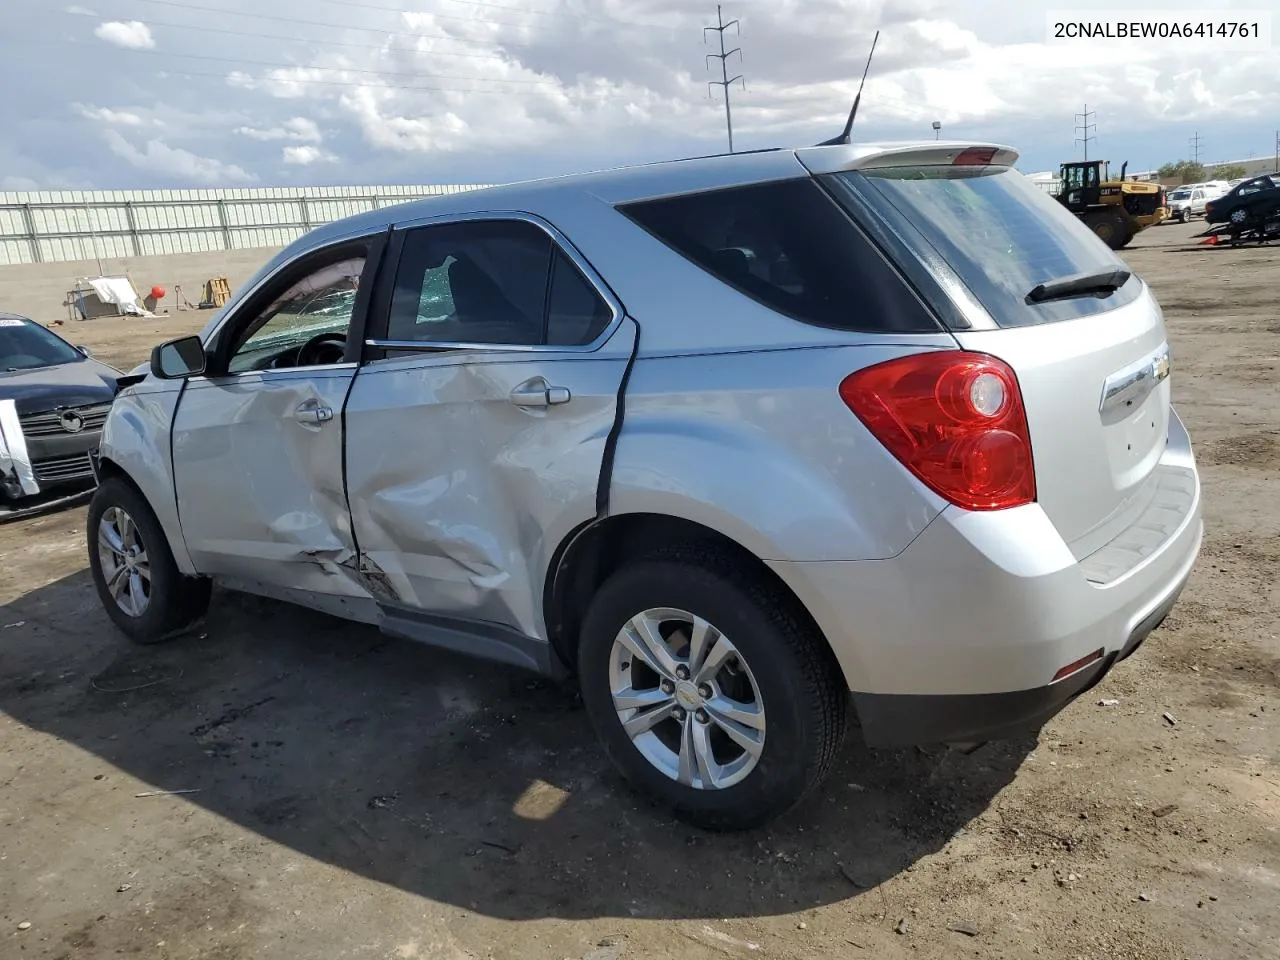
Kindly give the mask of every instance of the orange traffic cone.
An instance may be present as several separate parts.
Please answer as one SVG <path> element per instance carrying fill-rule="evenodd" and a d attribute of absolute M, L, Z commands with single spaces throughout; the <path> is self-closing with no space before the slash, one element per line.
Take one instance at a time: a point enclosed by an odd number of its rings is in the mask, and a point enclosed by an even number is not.
<path fill-rule="evenodd" d="M 1217 245 L 1218 241 L 1218 235 L 1214 234 L 1216 235 L 1211 235 L 1203 240 L 1202 240 L 1200 245 Z"/>

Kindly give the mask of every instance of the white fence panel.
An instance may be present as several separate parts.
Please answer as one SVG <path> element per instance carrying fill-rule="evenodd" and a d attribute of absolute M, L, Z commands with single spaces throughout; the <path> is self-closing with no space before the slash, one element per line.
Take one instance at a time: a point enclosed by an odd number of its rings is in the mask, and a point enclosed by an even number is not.
<path fill-rule="evenodd" d="M 0 265 L 238 249 L 285 245 L 318 225 L 385 206 L 480 188 L 476 185 L 394 186 L 336 187 L 0 192 Z"/>

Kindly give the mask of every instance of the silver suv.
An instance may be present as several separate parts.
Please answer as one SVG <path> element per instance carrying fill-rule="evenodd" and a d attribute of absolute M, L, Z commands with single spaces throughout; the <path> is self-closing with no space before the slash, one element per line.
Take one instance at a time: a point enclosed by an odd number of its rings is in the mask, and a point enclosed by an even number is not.
<path fill-rule="evenodd" d="M 1170 406 L 1169 353 L 1161 313 L 1147 286 L 1086 228 L 1012 168 L 1017 155 L 1006 147 L 934 142 L 904 145 L 841 145 L 694 159 L 465 193 L 362 214 L 313 231 L 278 254 L 199 335 L 162 344 L 116 399 L 100 445 L 100 486 L 88 515 L 88 552 L 100 597 L 113 620 L 138 642 L 181 633 L 206 611 L 211 581 L 374 625 L 389 633 L 552 674 L 574 673 L 604 750 L 626 776 L 692 822 L 723 830 L 757 825 L 787 810 L 822 779 L 841 745 L 851 705 L 868 744 L 971 743 L 1036 729 L 1133 651 L 1171 609 L 1201 545 L 1200 486 L 1186 430 Z"/>

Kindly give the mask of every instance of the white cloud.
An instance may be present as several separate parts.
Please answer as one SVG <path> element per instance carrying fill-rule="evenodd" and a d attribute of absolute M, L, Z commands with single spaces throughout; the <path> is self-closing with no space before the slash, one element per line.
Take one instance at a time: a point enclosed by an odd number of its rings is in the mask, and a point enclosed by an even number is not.
<path fill-rule="evenodd" d="M 94 35 L 105 41 L 129 49 L 154 49 L 156 44 L 148 25 L 139 21 L 105 21 L 95 28 Z"/>
<path fill-rule="evenodd" d="M 95 99 L 122 106 L 80 108 L 65 140 L 73 144 L 89 125 L 125 132 L 140 157 L 104 151 L 106 164 L 73 158 L 33 121 L 11 134 L 9 148 L 20 162 L 5 172 L 155 183 L 191 180 L 176 159 L 142 144 L 164 120 L 162 146 L 182 144 L 193 158 L 269 179 L 286 163 L 299 181 L 322 172 L 327 180 L 420 177 L 428 156 L 433 177 L 508 179 L 724 149 L 723 94 L 707 95 L 719 64 L 704 64 L 703 28 L 716 12 L 673 0 L 588 0 L 540 4 L 541 15 L 519 9 L 464 9 L 444 0 L 383 0 L 363 10 L 341 4 L 319 13 L 305 0 L 273 0 L 271 14 L 331 25 L 323 33 L 263 21 L 262 36 L 235 40 L 236 70 L 180 57 L 213 52 L 199 30 L 164 29 L 163 49 L 176 57 L 120 56 L 118 48 L 94 45 Z M 1198 128 L 1210 160 L 1270 152 L 1280 101 L 1280 59 L 1274 52 L 1236 51 L 1210 41 L 1132 45 L 1106 41 L 1047 43 L 1045 13 L 1060 0 L 735 0 L 724 13 L 741 19 L 741 35 L 725 38 L 745 55 L 729 69 L 746 77 L 746 88 L 732 90 L 735 140 L 739 149 L 809 143 L 836 133 L 845 121 L 876 25 L 882 30 L 854 134 L 872 138 L 931 137 L 930 121 L 942 121 L 944 135 L 1002 140 L 1019 147 L 1030 163 L 1047 166 L 1080 154 L 1073 140 L 1073 113 L 1096 111 L 1098 153 L 1152 167 L 1185 153 L 1187 137 Z M 157 41 L 140 21 L 104 22 L 88 21 L 110 43 L 144 49 Z M 45 117 L 83 94 L 69 83 L 26 112 Z M 1280 24 L 1280 0 L 1234 0 L 1223 9 L 1267 11 Z M 1204 0 L 1176 0 L 1152 15 L 1171 18 Z M 36 4 L 54 25 L 63 11 Z"/>
<path fill-rule="evenodd" d="M 285 140 L 301 142 L 322 143 L 323 137 L 315 121 L 302 117 L 292 117 L 278 127 L 260 128 L 245 126 L 238 127 L 236 133 L 260 141 L 274 141 Z"/>
<path fill-rule="evenodd" d="M 31 178 L 19 176 L 8 175 L 0 178 L 0 191 L 27 192 L 41 189 L 41 184 Z"/>
<path fill-rule="evenodd" d="M 76 15 L 95 16 L 96 14 L 91 10 L 85 7 L 77 5 L 72 5 L 66 8 L 67 13 Z"/>
<path fill-rule="evenodd" d="M 111 151 L 139 170 L 177 180 L 202 185 L 220 185 L 249 182 L 258 179 L 237 165 L 224 163 L 216 159 L 200 156 L 184 149 L 171 147 L 158 138 L 147 141 L 145 148 L 140 150 L 113 128 L 104 131 L 104 137 Z"/>
<path fill-rule="evenodd" d="M 337 160 L 337 156 L 314 145 L 304 145 L 300 146 L 285 146 L 282 151 L 282 159 L 286 164 L 299 165 L 308 165 L 319 162 L 333 162 Z"/>
<path fill-rule="evenodd" d="M 78 103 L 73 103 L 73 109 L 82 116 L 88 119 L 111 125 L 128 126 L 135 127 L 144 125 L 145 121 L 139 114 L 124 110 L 116 110 L 105 107 L 93 107 Z"/>

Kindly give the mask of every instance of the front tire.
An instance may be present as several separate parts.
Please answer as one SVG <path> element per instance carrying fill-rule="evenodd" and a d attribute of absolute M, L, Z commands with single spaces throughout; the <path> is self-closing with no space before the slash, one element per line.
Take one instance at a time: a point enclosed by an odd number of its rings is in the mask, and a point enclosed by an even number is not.
<path fill-rule="evenodd" d="M 1123 212 L 1115 209 L 1107 209 L 1093 212 L 1086 216 L 1086 225 L 1105 243 L 1113 250 L 1121 249 L 1128 242 L 1130 225 Z"/>
<path fill-rule="evenodd" d="M 627 566 L 611 576 L 595 596 L 584 621 L 578 655 L 580 682 L 587 712 L 608 756 L 631 783 L 671 808 L 684 821 L 712 830 L 739 830 L 758 826 L 789 810 L 823 779 L 844 740 L 848 693 L 822 637 L 776 586 L 739 564 L 719 558 L 643 560 Z"/>
<path fill-rule="evenodd" d="M 109 617 L 133 641 L 143 644 L 157 643 L 181 633 L 206 613 L 212 586 L 207 579 L 186 577 L 177 567 L 161 525 L 145 499 L 132 485 L 115 476 L 101 482 L 89 505 L 86 533 L 91 573 L 101 602 Z"/>

